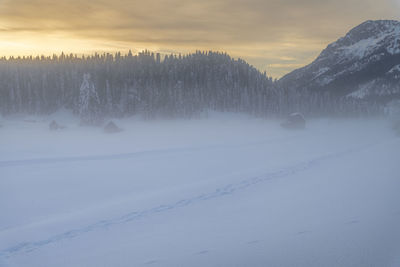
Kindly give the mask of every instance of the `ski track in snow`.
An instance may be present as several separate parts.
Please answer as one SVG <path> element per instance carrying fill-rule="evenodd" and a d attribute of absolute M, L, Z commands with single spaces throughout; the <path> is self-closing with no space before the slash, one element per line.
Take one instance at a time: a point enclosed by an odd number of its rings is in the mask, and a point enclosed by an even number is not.
<path fill-rule="evenodd" d="M 267 139 L 262 141 L 247 143 L 236 145 L 214 145 L 208 146 L 186 147 L 174 149 L 166 149 L 150 150 L 140 151 L 129 153 L 125 153 L 102 155 L 95 155 L 63 157 L 43 158 L 30 159 L 16 160 L 10 160 L 0 161 L 0 168 L 5 167 L 24 166 L 28 165 L 49 164 L 61 163 L 76 162 L 96 161 L 107 160 L 114 160 L 125 159 L 138 158 L 144 156 L 155 156 L 172 154 L 176 153 L 180 153 L 202 151 L 206 151 L 212 149 L 233 149 L 237 148 L 244 147 L 256 146 L 266 144 L 279 141 L 285 141 L 292 140 L 300 135 L 295 135 L 282 138 L 275 138 Z"/>
<path fill-rule="evenodd" d="M 31 165 L 48 164 L 82 162 L 90 161 L 113 160 L 139 158 L 145 156 L 158 156 L 190 152 L 202 151 L 224 149 L 232 149 L 249 147 L 263 145 L 281 141 L 289 141 L 301 137 L 301 134 L 300 134 L 283 137 L 271 138 L 255 142 L 236 144 L 217 145 L 201 146 L 185 147 L 179 148 L 147 150 L 128 153 L 109 154 L 101 155 L 70 156 L 62 157 L 36 158 L 32 159 L 12 160 L 0 160 L 0 168 L 5 167 L 24 166 Z M 329 132 L 328 130 L 318 131 L 321 134 Z"/>
<path fill-rule="evenodd" d="M 0 251 L 0 258 L 8 258 L 21 253 L 28 253 L 41 248 L 58 242 L 64 240 L 74 238 L 95 230 L 108 229 L 112 226 L 131 222 L 142 218 L 195 204 L 199 202 L 219 198 L 242 191 L 251 186 L 267 181 L 288 177 L 313 168 L 319 164 L 336 158 L 340 158 L 347 155 L 361 152 L 375 146 L 382 144 L 381 142 L 360 146 L 334 153 L 326 154 L 304 162 L 272 172 L 267 173 L 263 175 L 245 179 L 239 182 L 225 185 L 210 192 L 197 195 L 193 197 L 180 200 L 172 203 L 160 205 L 152 208 L 134 211 L 112 219 L 102 220 L 92 224 L 78 228 L 69 230 L 59 234 L 49 237 L 49 238 L 36 241 L 22 242 L 18 244 Z M 111 156 L 99 156 L 98 158 L 104 159 Z M 110 158 L 115 159 L 115 155 Z M 56 162 L 61 162 L 58 158 Z M 11 166 L 9 165 L 0 165 L 1 166 Z M 21 161 L 21 163 L 26 161 Z"/>

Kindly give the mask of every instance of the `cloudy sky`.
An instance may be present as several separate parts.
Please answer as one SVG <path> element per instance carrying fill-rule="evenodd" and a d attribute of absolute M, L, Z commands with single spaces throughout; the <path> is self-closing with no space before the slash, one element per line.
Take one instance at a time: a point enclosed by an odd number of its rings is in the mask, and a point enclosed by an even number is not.
<path fill-rule="evenodd" d="M 400 0 L 174 0 L 0 0 L 0 56 L 49 54 L 65 52 L 69 53 L 86 54 L 95 52 L 132 51 L 136 52 L 146 49 L 163 53 L 186 53 L 198 50 L 211 50 L 224 51 L 235 57 L 241 57 L 256 67 L 274 77 L 279 77 L 291 70 L 311 62 L 327 44 L 337 39 L 355 26 L 368 19 L 400 19 Z"/>

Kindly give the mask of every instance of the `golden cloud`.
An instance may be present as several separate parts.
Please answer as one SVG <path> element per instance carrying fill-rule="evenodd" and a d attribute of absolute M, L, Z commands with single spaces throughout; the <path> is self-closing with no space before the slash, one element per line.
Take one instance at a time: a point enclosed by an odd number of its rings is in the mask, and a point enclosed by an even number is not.
<path fill-rule="evenodd" d="M 189 0 L 149 0 L 145 1 L 131 0 L 93 0 L 89 1 L 67 0 L 0 0 L 0 50 L 3 55 L 34 54 L 49 54 L 61 52 L 86 53 L 132 49 L 136 51 L 146 48 L 163 52 L 176 52 L 187 53 L 198 49 L 225 51 L 234 56 L 243 58 L 262 70 L 267 69 L 268 74 L 277 77 L 298 66 L 306 64 L 316 57 L 321 49 L 344 34 L 351 28 L 368 19 L 399 19 L 400 9 L 393 0 L 324 0 Z"/>

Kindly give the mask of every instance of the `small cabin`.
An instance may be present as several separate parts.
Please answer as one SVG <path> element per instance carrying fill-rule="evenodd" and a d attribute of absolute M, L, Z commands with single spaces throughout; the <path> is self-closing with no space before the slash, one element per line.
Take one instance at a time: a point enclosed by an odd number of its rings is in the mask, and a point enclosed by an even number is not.
<path fill-rule="evenodd" d="M 52 131 L 61 130 L 66 128 L 65 126 L 58 124 L 54 119 L 49 125 L 49 129 Z"/>
<path fill-rule="evenodd" d="M 53 131 L 61 129 L 61 127 L 54 119 L 49 125 L 49 129 Z"/>
<path fill-rule="evenodd" d="M 306 121 L 304 117 L 301 113 L 291 113 L 287 118 L 285 122 L 281 123 L 281 125 L 283 128 L 290 129 L 304 129 L 306 124 Z"/>
<path fill-rule="evenodd" d="M 393 125 L 392 127 L 395 132 L 399 137 L 400 135 L 400 120 L 396 121 L 395 122 L 394 120 Z"/>
<path fill-rule="evenodd" d="M 120 132 L 123 130 L 117 126 L 113 121 L 110 121 L 109 123 L 105 125 L 104 130 L 104 132 L 109 133 L 115 133 Z"/>

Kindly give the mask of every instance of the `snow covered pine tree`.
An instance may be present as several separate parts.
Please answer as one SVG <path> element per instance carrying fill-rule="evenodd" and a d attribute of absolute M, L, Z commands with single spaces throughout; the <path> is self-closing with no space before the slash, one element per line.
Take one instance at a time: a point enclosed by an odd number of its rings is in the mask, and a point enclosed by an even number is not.
<path fill-rule="evenodd" d="M 99 96 L 96 91 L 94 84 L 91 79 L 91 75 L 87 73 L 83 75 L 83 81 L 81 85 L 80 90 L 78 108 L 79 114 L 81 121 L 81 125 L 97 125 L 101 124 L 102 120 Z"/>

